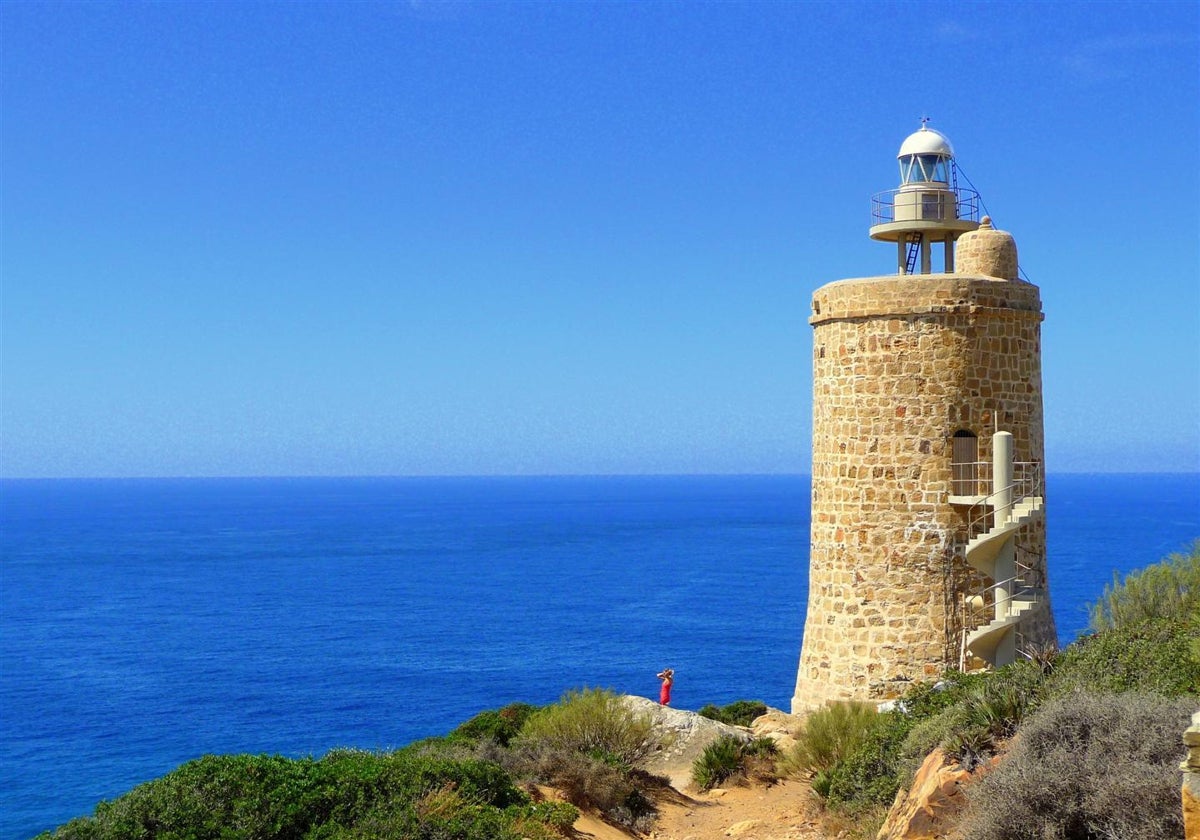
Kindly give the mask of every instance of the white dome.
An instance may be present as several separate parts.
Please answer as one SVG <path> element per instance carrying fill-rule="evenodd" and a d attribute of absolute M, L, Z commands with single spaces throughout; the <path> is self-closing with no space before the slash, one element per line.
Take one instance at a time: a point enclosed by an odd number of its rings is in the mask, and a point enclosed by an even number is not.
<path fill-rule="evenodd" d="M 923 125 L 920 129 L 905 139 L 901 146 L 897 157 L 902 158 L 912 155 L 919 155 L 932 154 L 953 157 L 954 153 L 949 140 L 939 132 Z"/>

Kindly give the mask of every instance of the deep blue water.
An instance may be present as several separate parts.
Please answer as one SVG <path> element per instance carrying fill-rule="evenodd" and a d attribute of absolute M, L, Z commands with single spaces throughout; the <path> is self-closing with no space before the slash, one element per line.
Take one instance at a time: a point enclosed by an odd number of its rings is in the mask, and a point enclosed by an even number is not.
<path fill-rule="evenodd" d="M 797 667 L 806 593 L 809 479 L 798 477 L 730 477 L 125 480 L 0 481 L 0 840 L 23 838 L 91 811 L 95 804 L 206 752 L 251 752 L 319 755 L 336 746 L 385 748 L 443 732 L 480 710 L 516 700 L 549 703 L 568 688 L 589 685 L 654 696 L 661 667 L 677 669 L 673 703 L 683 709 L 753 697 L 786 709 Z M 1146 565 L 1200 537 L 1200 475 L 1052 475 L 1047 495 L 1051 584 L 1060 635 L 1070 641 L 1086 624 L 1085 606 L 1114 574 Z"/>

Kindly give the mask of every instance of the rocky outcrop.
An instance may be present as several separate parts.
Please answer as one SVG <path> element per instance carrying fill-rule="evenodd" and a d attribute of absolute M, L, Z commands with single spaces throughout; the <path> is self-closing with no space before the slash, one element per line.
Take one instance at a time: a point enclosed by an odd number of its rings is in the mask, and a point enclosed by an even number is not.
<path fill-rule="evenodd" d="M 691 785 L 692 765 L 708 745 L 726 734 L 748 742 L 751 736 L 746 729 L 726 725 L 691 712 L 663 706 L 649 699 L 635 696 L 624 696 L 623 701 L 634 713 L 647 715 L 651 721 L 654 733 L 660 744 L 660 749 L 643 762 L 642 767 L 650 773 L 666 777 L 677 791 Z"/>
<path fill-rule="evenodd" d="M 751 723 L 750 731 L 754 738 L 768 738 L 773 741 L 781 754 L 788 752 L 796 744 L 795 735 L 803 726 L 804 716 L 800 715 L 789 714 L 777 709 L 769 708 L 767 712 L 757 718 Z"/>
<path fill-rule="evenodd" d="M 977 779 L 997 763 L 998 758 L 971 771 L 950 760 L 940 748 L 928 756 L 916 774 L 907 792 L 900 791 L 876 840 L 956 840 L 955 828 L 966 802 L 962 792 L 962 786 Z"/>
<path fill-rule="evenodd" d="M 1183 740 L 1187 751 L 1187 757 L 1180 767 L 1183 771 L 1182 802 L 1185 831 L 1185 840 L 1200 840 L 1200 710 L 1192 716 L 1192 725 L 1185 731 Z"/>

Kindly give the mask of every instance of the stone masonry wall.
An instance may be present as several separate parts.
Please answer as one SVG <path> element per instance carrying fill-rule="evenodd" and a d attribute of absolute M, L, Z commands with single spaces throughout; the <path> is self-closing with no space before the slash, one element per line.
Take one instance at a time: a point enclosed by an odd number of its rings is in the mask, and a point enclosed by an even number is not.
<path fill-rule="evenodd" d="M 928 679 L 959 662 L 963 623 L 961 594 L 979 577 L 960 556 L 966 535 L 967 509 L 949 503 L 953 433 L 965 429 L 978 435 L 981 460 L 991 461 L 990 438 L 996 429 L 1013 433 L 1016 461 L 1044 461 L 1040 349 L 1041 302 L 1036 286 L 987 277 L 944 274 L 866 278 L 829 283 L 813 295 L 814 393 L 811 548 L 808 608 L 793 711 L 802 711 L 832 699 L 883 699 L 900 694 L 912 680 Z M 1018 539 L 1044 575 L 1045 541 L 1043 524 L 1027 525 Z M 1024 644 L 1054 641 L 1054 630 L 1048 608 L 1025 628 Z"/>

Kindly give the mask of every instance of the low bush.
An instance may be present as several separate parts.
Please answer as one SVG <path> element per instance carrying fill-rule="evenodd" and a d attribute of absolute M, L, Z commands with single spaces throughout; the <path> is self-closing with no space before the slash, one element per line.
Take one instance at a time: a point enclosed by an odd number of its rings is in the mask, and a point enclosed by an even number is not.
<path fill-rule="evenodd" d="M 755 738 L 744 744 L 743 749 L 743 762 L 742 775 L 755 782 L 766 784 L 772 784 L 780 778 L 778 763 L 780 756 L 777 743 L 769 738 Z"/>
<path fill-rule="evenodd" d="M 1048 685 L 1050 696 L 1061 696 L 1083 690 L 1092 693 L 1150 692 L 1167 696 L 1200 695 L 1200 654 L 1195 640 L 1200 636 L 1200 615 L 1182 618 L 1161 618 L 1116 627 L 1099 634 L 1081 638 L 1064 650 L 1057 660 Z"/>
<path fill-rule="evenodd" d="M 934 749 L 948 745 L 953 738 L 970 728 L 970 722 L 963 704 L 956 704 L 914 724 L 901 741 L 897 756 L 896 774 L 902 783 L 911 777 Z"/>
<path fill-rule="evenodd" d="M 833 702 L 812 713 L 805 722 L 803 728 L 796 736 L 796 745 L 781 759 L 781 769 L 788 774 L 827 771 L 843 760 L 860 747 L 879 724 L 880 716 L 871 704 L 850 702 Z"/>
<path fill-rule="evenodd" d="M 100 804 L 92 817 L 75 820 L 42 837 L 64 840 L 120 840 L 150 837 L 183 837 L 199 840 L 235 837 L 267 837 L 288 840 L 310 837 L 436 837 L 460 840 L 510 840 L 538 833 L 518 830 L 517 823 L 536 823 L 536 814 L 520 812 L 530 801 L 501 767 L 489 762 L 449 759 L 421 749 L 408 748 L 391 754 L 338 749 L 319 760 L 257 755 L 207 756 L 185 764 L 167 775 L 137 787 L 117 799 Z"/>
<path fill-rule="evenodd" d="M 924 757 L 906 760 L 902 750 L 908 737 L 918 725 L 961 703 L 970 692 L 983 684 L 987 678 L 983 675 L 949 671 L 936 683 L 920 683 L 913 685 L 892 710 L 879 714 L 875 725 L 858 746 L 827 770 L 818 772 L 814 780 L 814 788 L 832 805 L 853 812 L 859 812 L 889 805 L 900 787 L 908 781 L 912 772 Z"/>
<path fill-rule="evenodd" d="M 550 827 L 562 834 L 566 834 L 578 819 L 580 814 L 579 809 L 569 802 L 551 801 L 545 801 L 521 806 L 510 806 L 509 811 L 515 815 L 527 821 Z"/>
<path fill-rule="evenodd" d="M 1200 613 L 1200 539 L 1191 546 L 1187 553 L 1174 553 L 1158 563 L 1131 573 L 1120 581 L 1114 572 L 1113 583 L 1105 587 L 1103 595 L 1089 610 L 1090 623 L 1093 630 L 1098 632 L 1137 624 L 1144 621 L 1169 618 L 1187 619 Z"/>
<path fill-rule="evenodd" d="M 502 746 L 507 746 L 517 735 L 529 717 L 536 711 L 537 707 L 522 703 L 512 703 L 498 710 L 487 710 L 476 715 L 453 730 L 448 737 L 452 739 L 462 739 L 473 741 L 488 739 Z"/>
<path fill-rule="evenodd" d="M 1006 667 L 995 673 L 982 685 L 972 690 L 957 704 L 933 719 L 948 725 L 941 741 L 934 745 L 943 748 L 948 756 L 970 771 L 994 752 L 999 744 L 1012 736 L 1028 713 L 1040 703 L 1043 693 L 1044 670 L 1036 663 L 1021 661 Z M 904 743 L 911 747 L 912 731 Z"/>
<path fill-rule="evenodd" d="M 725 724 L 739 726 L 750 726 L 754 719 L 766 713 L 768 707 L 762 701 L 754 700 L 739 700 L 721 707 L 712 704 L 705 705 L 698 711 L 699 715 Z"/>
<path fill-rule="evenodd" d="M 556 787 L 576 806 L 596 809 L 613 822 L 643 831 L 651 825 L 656 814 L 652 804 L 641 789 L 649 779 L 634 767 L 656 747 L 649 718 L 635 713 L 612 691 L 586 688 L 568 692 L 559 703 L 537 710 L 527 718 L 518 736 L 511 740 L 509 749 L 501 751 L 495 743 L 485 750 L 504 753 L 500 760 L 516 777 Z"/>
<path fill-rule="evenodd" d="M 1021 727 L 1021 734 L 1004 761 L 971 790 L 963 834 L 973 840 L 1016 840 L 1120 838 L 1127 840 L 1161 840 L 1184 835 L 1179 802 L 1179 739 L 1193 709 L 1194 701 L 1140 694 L 1102 695 L 1081 693 L 1049 701 Z"/>
<path fill-rule="evenodd" d="M 862 744 L 842 760 L 818 774 L 814 789 L 823 794 L 831 805 L 854 811 L 870 806 L 886 806 L 891 802 L 904 780 L 900 748 L 911 729 L 919 721 L 916 717 L 894 710 L 881 715 L 878 726 L 867 735 Z"/>
<path fill-rule="evenodd" d="M 767 738 L 746 740 L 726 734 L 707 746 L 700 757 L 693 764 L 692 781 L 701 790 L 708 790 L 730 779 L 739 780 L 750 778 L 760 782 L 771 782 L 777 780 L 778 776 L 775 767 L 778 751 L 775 742 Z"/>
<path fill-rule="evenodd" d="M 742 739 L 726 735 L 721 737 L 706 747 L 700 757 L 694 762 L 692 777 L 694 783 L 700 790 L 709 790 L 742 770 Z"/>
<path fill-rule="evenodd" d="M 556 788 L 575 806 L 609 812 L 622 805 L 637 788 L 630 774 L 622 768 L 582 752 L 545 745 L 522 744 L 513 753 L 515 773 L 520 777 Z"/>
<path fill-rule="evenodd" d="M 635 714 L 615 693 L 606 690 L 585 688 L 568 692 L 558 703 L 539 710 L 529 716 L 514 742 L 529 745 L 543 745 L 567 752 L 581 752 L 603 760 L 612 760 L 630 769 L 652 751 L 655 745 L 652 735 L 652 724 L 647 716 Z"/>

